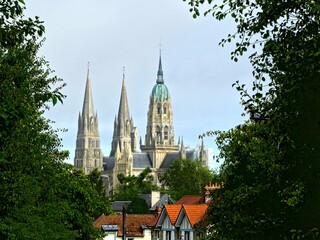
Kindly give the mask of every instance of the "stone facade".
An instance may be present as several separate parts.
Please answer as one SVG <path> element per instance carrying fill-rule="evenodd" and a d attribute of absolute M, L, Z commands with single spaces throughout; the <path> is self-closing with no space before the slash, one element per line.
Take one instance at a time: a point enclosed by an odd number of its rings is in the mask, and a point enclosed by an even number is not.
<path fill-rule="evenodd" d="M 83 169 L 85 174 L 90 173 L 94 168 L 102 169 L 103 155 L 100 146 L 100 140 L 98 126 L 98 119 L 97 115 L 94 111 L 91 87 L 89 76 L 89 69 L 87 75 L 86 87 L 85 92 L 82 113 L 79 113 L 78 124 L 78 131 L 77 135 L 75 155 L 74 162 L 75 167 Z"/>
<path fill-rule="evenodd" d="M 147 117 L 146 135 L 143 143 L 141 137 L 138 145 L 138 129 L 134 126 L 134 122 L 130 115 L 124 74 L 123 79 L 118 114 L 114 120 L 114 128 L 111 146 L 111 151 L 109 156 L 103 158 L 103 176 L 105 180 L 107 190 L 111 193 L 118 183 L 117 176 L 120 172 L 126 175 L 137 175 L 142 172 L 145 168 L 149 167 L 152 171 L 156 183 L 159 184 L 158 177 L 169 165 L 173 161 L 179 158 L 200 159 L 205 162 L 206 155 L 203 146 L 203 141 L 200 152 L 194 149 L 190 150 L 186 150 L 182 140 L 176 143 L 175 138 L 173 120 L 173 111 L 169 91 L 164 82 L 161 57 L 160 55 L 156 83 L 151 92 L 149 100 L 149 107 Z M 90 172 L 94 166 L 101 169 L 102 165 L 101 149 L 90 150 L 89 146 L 93 147 L 92 143 L 84 150 L 96 152 L 98 163 L 88 161 L 89 165 L 79 164 L 86 161 L 81 159 L 84 155 L 79 155 L 83 148 L 78 148 L 78 141 L 89 141 L 94 137 L 79 134 L 79 132 L 83 127 L 79 122 L 79 126 L 75 162 L 75 167 L 84 168 L 86 173 Z M 84 104 L 84 109 L 82 115 L 78 117 L 83 121 L 84 115 L 86 119 L 92 119 L 95 133 L 94 138 L 99 141 L 98 124 L 98 118 L 92 114 L 93 110 L 93 106 L 89 78 L 87 78 L 87 84 Z M 137 149 L 140 144 L 140 151 Z"/>

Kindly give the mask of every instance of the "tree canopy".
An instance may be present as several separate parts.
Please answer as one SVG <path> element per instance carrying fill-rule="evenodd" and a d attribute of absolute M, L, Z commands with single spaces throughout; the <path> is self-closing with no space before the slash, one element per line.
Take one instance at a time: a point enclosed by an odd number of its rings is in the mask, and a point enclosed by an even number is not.
<path fill-rule="evenodd" d="M 202 165 L 199 160 L 193 161 L 189 159 L 182 159 L 180 158 L 170 164 L 168 169 L 160 177 L 160 181 L 162 185 L 168 193 L 174 200 L 178 200 L 185 195 L 204 195 L 205 187 L 208 183 L 214 179 L 214 175 L 207 167 Z"/>
<path fill-rule="evenodd" d="M 118 176 L 119 184 L 116 189 L 114 194 L 113 199 L 117 201 L 133 201 L 127 212 L 132 213 L 136 213 L 140 214 L 143 213 L 149 213 L 149 207 L 144 199 L 140 198 L 140 194 L 151 194 L 151 192 L 159 189 L 154 183 L 154 179 L 151 173 L 151 168 L 146 168 L 137 176 L 133 175 L 125 176 L 122 172 Z"/>
<path fill-rule="evenodd" d="M 249 1 L 223 0 L 217 3 L 212 0 L 188 0 L 193 17 L 200 16 L 202 5 L 210 8 L 203 13 L 219 20 L 231 17 L 237 25 L 236 33 L 230 34 L 219 43 L 223 45 L 236 40 L 236 47 L 230 57 L 235 61 L 246 52 L 250 52 L 249 58 L 253 68 L 253 85 L 251 94 L 239 81 L 234 84 L 241 94 L 242 103 L 249 117 L 248 121 L 225 132 L 209 132 L 209 134 L 217 134 L 217 141 L 221 157 L 225 160 L 220 172 L 225 186 L 214 194 L 218 200 L 210 209 L 210 215 L 213 226 L 212 231 L 214 239 L 274 239 L 297 238 L 316 239 L 319 233 L 320 221 L 319 209 L 320 193 L 320 147 L 320 114 L 318 110 L 320 105 L 320 24 L 319 20 L 320 10 L 320 2 L 311 0 L 299 1 L 294 0 L 282 1 L 273 0 L 267 1 Z"/>
<path fill-rule="evenodd" d="M 43 114 L 50 106 L 62 101 L 65 96 L 60 91 L 65 84 L 55 76 L 44 58 L 38 58 L 37 53 L 43 42 L 40 38 L 44 33 L 44 27 L 39 18 L 31 19 L 24 19 L 23 12 L 25 5 L 23 0 L 6 0 L 1 3 L 0 10 L 0 141 L 0 239 L 96 239 L 102 234 L 92 226 L 94 219 L 102 213 L 110 213 L 110 204 L 99 195 L 94 184 L 82 173 L 74 170 L 73 166 L 64 163 L 63 160 L 68 156 L 68 152 L 61 150 L 61 143 L 56 130 L 52 129 L 50 121 L 44 118 Z"/>

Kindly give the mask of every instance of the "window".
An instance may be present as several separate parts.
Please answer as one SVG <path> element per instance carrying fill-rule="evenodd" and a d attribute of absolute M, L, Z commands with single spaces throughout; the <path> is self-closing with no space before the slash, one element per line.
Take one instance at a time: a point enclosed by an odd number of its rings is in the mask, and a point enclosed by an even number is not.
<path fill-rule="evenodd" d="M 160 114 L 161 109 L 161 105 L 159 103 L 157 106 L 157 114 Z"/>
<path fill-rule="evenodd" d="M 185 232 L 184 236 L 184 240 L 189 240 L 190 238 L 190 232 Z"/>
<path fill-rule="evenodd" d="M 167 110 L 166 105 L 164 105 L 163 109 L 163 113 L 166 114 Z"/>
<path fill-rule="evenodd" d="M 168 140 L 168 128 L 167 125 L 164 129 L 164 140 Z"/>
<path fill-rule="evenodd" d="M 159 143 L 161 139 L 161 130 L 159 126 L 157 126 L 156 129 L 156 134 L 157 142 Z"/>
<path fill-rule="evenodd" d="M 155 236 L 156 240 L 159 240 L 160 238 L 160 231 L 155 230 L 157 231 L 155 231 Z"/>
<path fill-rule="evenodd" d="M 166 231 L 166 240 L 171 240 L 171 231 Z"/>

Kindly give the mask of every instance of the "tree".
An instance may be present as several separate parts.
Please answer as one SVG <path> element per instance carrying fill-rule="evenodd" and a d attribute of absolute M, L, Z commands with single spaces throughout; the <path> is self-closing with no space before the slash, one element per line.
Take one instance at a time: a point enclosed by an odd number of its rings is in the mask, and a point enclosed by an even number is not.
<path fill-rule="evenodd" d="M 61 149 L 61 143 L 56 131 L 50 125 L 50 121 L 43 117 L 43 112 L 48 109 L 50 103 L 54 105 L 65 97 L 60 91 L 64 85 L 59 78 L 51 76 L 53 72 L 46 61 L 42 58 L 37 57 L 37 53 L 42 44 L 40 38 L 44 32 L 44 27 L 39 19 L 24 19 L 23 12 L 25 6 L 22 0 L 8 0 L 1 3 L 0 10 L 0 141 L 0 239 L 96 239 L 102 234 L 92 227 L 93 219 L 102 213 L 110 213 L 110 205 L 100 196 L 87 177 L 77 171 L 70 165 L 62 162 L 69 154 Z M 54 90 L 52 86 L 58 86 Z"/>
<path fill-rule="evenodd" d="M 128 210 L 129 213 L 135 213 L 139 214 L 144 213 L 149 213 L 149 208 L 145 200 L 139 197 L 140 194 L 151 194 L 151 191 L 159 189 L 153 182 L 153 177 L 151 174 L 151 168 L 146 168 L 137 176 L 133 175 L 125 176 L 122 172 L 118 176 L 119 184 L 114 194 L 113 199 L 117 201 L 133 201 Z"/>
<path fill-rule="evenodd" d="M 204 195 L 204 186 L 214 179 L 213 173 L 206 167 L 202 165 L 199 160 L 193 161 L 189 159 L 178 159 L 170 164 L 168 169 L 165 172 L 160 178 L 160 182 L 173 199 L 177 200 L 181 198 L 185 195 Z"/>
<path fill-rule="evenodd" d="M 320 97 L 318 93 L 320 80 L 320 24 L 319 20 L 320 2 L 311 0 L 301 1 L 290 0 L 286 1 L 248 1 L 224 0 L 217 5 L 211 0 L 188 0 L 194 17 L 200 16 L 200 4 L 209 3 L 211 7 L 204 15 L 210 14 L 218 20 L 231 16 L 237 24 L 236 34 L 230 34 L 219 43 L 223 45 L 236 39 L 236 47 L 230 56 L 235 62 L 245 51 L 252 51 L 249 58 L 254 69 L 253 93 L 251 94 L 237 81 L 235 85 L 240 92 L 243 105 L 250 118 L 249 121 L 226 132 L 218 132 L 217 139 L 224 163 L 222 169 L 224 188 L 216 192 L 219 201 L 211 207 L 211 219 L 214 224 L 213 230 L 216 239 L 275 239 L 296 237 L 315 238 L 320 224 L 320 215 L 314 213 L 319 212 L 320 190 L 320 179 L 319 144 L 320 140 L 319 115 Z"/>
<path fill-rule="evenodd" d="M 96 168 L 91 172 L 90 172 L 88 176 L 90 181 L 92 185 L 100 195 L 104 197 L 106 196 L 105 189 L 102 177 L 101 176 L 101 171 L 100 171 Z"/>

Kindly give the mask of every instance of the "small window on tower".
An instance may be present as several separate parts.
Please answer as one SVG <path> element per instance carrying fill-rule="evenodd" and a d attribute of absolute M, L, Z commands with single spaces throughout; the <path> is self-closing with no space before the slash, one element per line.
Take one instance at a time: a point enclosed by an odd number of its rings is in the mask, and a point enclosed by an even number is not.
<path fill-rule="evenodd" d="M 161 137 L 161 130 L 159 126 L 157 126 L 156 129 L 157 144 L 158 143 L 160 143 Z"/>
<path fill-rule="evenodd" d="M 166 107 L 165 105 L 163 110 L 164 114 L 166 114 Z"/>
<path fill-rule="evenodd" d="M 161 109 L 161 105 L 159 103 L 157 106 L 157 113 L 160 114 Z"/>
<path fill-rule="evenodd" d="M 167 140 L 168 140 L 168 129 L 167 125 L 164 129 L 164 139 Z"/>

